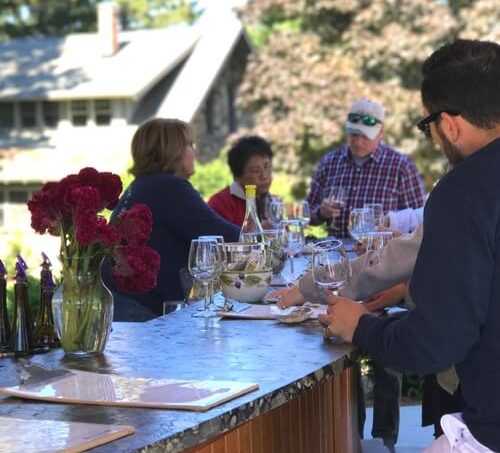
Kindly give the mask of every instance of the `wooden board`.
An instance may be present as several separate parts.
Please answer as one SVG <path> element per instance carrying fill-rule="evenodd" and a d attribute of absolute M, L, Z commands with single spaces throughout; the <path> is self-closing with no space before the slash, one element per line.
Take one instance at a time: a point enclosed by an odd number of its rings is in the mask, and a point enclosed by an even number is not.
<path fill-rule="evenodd" d="M 32 419 L 28 420 L 9 417 L 0 417 L 0 451 L 12 453 L 40 452 L 47 453 L 75 453 L 82 452 L 117 439 L 134 433 L 134 428 L 130 426 L 58 421 L 52 420 Z"/>
<path fill-rule="evenodd" d="M 166 379 L 135 378 L 73 370 L 47 370 L 37 365 L 33 365 L 24 370 L 28 377 L 24 382 L 17 386 L 7 387 L 0 387 L 0 393 L 21 398 L 67 403 L 174 409 L 181 409 L 197 411 L 205 411 L 224 402 L 258 389 L 258 384 L 223 381 L 201 381 Z"/>

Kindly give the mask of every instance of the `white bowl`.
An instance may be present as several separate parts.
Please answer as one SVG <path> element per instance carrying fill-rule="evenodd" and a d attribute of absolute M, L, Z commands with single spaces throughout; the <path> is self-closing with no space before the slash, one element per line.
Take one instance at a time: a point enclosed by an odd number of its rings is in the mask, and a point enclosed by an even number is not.
<path fill-rule="evenodd" d="M 241 302 L 256 302 L 262 300 L 269 288 L 271 283 L 272 273 L 272 269 L 257 271 L 223 271 L 219 278 L 222 291 L 225 297 L 231 299 Z"/>

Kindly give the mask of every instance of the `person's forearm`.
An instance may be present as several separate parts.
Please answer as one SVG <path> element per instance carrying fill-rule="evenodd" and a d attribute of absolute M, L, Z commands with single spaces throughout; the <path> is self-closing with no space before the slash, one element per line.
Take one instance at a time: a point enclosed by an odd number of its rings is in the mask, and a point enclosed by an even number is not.
<path fill-rule="evenodd" d="M 356 300 L 361 300 L 366 298 L 375 293 L 410 279 L 421 242 L 423 228 L 419 228 L 412 237 L 406 238 L 403 237 L 391 240 L 387 246 L 383 248 L 379 255 L 377 263 L 373 265 L 370 261 L 371 256 L 367 254 L 362 255 L 351 262 L 352 272 L 352 276 L 347 285 L 339 291 L 339 295 Z"/>

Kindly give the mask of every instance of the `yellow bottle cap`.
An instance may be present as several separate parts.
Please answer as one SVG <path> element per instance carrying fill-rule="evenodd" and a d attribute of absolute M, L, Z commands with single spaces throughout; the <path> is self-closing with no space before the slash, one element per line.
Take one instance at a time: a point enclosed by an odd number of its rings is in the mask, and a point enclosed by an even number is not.
<path fill-rule="evenodd" d="M 256 195 L 256 185 L 245 185 L 245 193 L 247 197 L 255 197 Z"/>

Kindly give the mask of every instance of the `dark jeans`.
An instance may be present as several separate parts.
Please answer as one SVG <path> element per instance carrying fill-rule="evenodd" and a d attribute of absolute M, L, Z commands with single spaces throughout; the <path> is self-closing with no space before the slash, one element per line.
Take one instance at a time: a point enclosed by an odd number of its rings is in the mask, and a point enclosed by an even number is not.
<path fill-rule="evenodd" d="M 399 402 L 401 390 L 402 373 L 393 370 L 385 367 L 383 363 L 375 359 L 372 360 L 374 385 L 373 392 L 373 421 L 371 433 L 373 438 L 382 438 L 385 443 L 396 444 L 398 439 L 399 427 Z M 364 395 L 361 383 L 358 384 L 358 425 L 361 437 L 363 435 L 365 418 L 365 406 Z"/>
<path fill-rule="evenodd" d="M 399 403 L 401 391 L 402 373 L 389 368 L 385 367 L 383 363 L 374 359 L 374 391 L 373 414 L 373 422 L 371 434 L 373 438 L 382 438 L 386 442 L 392 443 L 393 445 L 397 443 L 399 430 Z"/>

